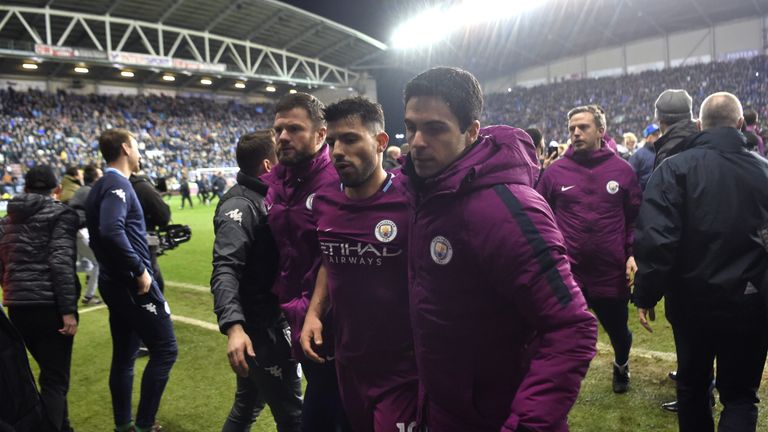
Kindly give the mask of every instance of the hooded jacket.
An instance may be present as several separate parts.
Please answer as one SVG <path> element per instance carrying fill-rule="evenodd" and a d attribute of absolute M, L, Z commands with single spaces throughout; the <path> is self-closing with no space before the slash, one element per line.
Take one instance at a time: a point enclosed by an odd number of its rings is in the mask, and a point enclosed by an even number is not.
<path fill-rule="evenodd" d="M 687 148 L 688 138 L 700 132 L 698 125 L 692 120 L 682 120 L 670 126 L 658 140 L 653 144 L 656 151 L 656 157 L 654 165 L 654 170 L 667 158 L 681 152 Z"/>
<path fill-rule="evenodd" d="M 69 200 L 72 198 L 75 193 L 81 186 L 80 180 L 75 177 L 69 175 L 65 175 L 62 180 L 62 188 L 59 196 L 59 200 L 63 203 L 68 204 Z"/>
<path fill-rule="evenodd" d="M 521 425 L 532 430 L 567 431 L 567 415 L 578 395 L 580 384 L 595 353 L 596 322 L 571 274 L 564 243 L 548 205 L 532 188 L 538 172 L 535 150 L 528 134 L 517 128 L 501 126 L 482 129 L 480 139 L 443 172 L 429 179 L 418 178 L 409 155 L 403 173 L 409 177 L 403 187 L 412 210 L 408 249 L 410 311 L 419 376 L 423 391 L 427 427 L 442 432 L 516 431 Z"/>
<path fill-rule="evenodd" d="M 565 157 L 555 162 L 546 170 L 536 189 L 549 203 L 565 240 L 574 275 L 588 298 L 629 298 L 630 292 L 626 279 L 626 261 L 632 254 L 634 227 L 642 196 L 635 173 L 629 164 L 603 145 L 600 149 L 587 153 L 575 152 L 573 146 L 565 153 Z"/>
<path fill-rule="evenodd" d="M 667 304 L 666 313 L 670 322 L 675 325 L 693 320 L 728 322 L 739 317 L 754 290 L 747 287 L 749 281 L 757 288 L 768 266 L 768 255 L 759 231 L 768 221 L 768 161 L 746 150 L 744 136 L 734 128 L 715 128 L 692 136 L 690 149 L 670 158 L 656 170 L 648 185 L 638 220 L 635 246 L 638 271 L 635 282 L 637 307 L 651 308 L 665 295 Z"/>
<path fill-rule="evenodd" d="M 266 198 L 269 223 L 278 246 L 280 256 L 279 263 L 279 271 L 273 288 L 291 328 L 293 354 L 298 361 L 305 358 L 299 342 L 302 327 L 322 259 L 312 212 L 312 205 L 315 194 L 321 187 L 331 182 L 338 182 L 338 176 L 331 162 L 327 145 L 323 145 L 313 159 L 296 166 L 277 164 L 272 171 L 260 177 L 269 188 Z"/>
<path fill-rule="evenodd" d="M 15 196 L 8 205 L 8 215 L 0 220 L 0 268 L 5 306 L 56 306 L 61 315 L 72 314 L 77 311 L 78 287 L 76 280 L 75 260 L 77 255 L 75 243 L 78 217 L 74 210 L 50 197 L 39 194 L 30 193 Z"/>

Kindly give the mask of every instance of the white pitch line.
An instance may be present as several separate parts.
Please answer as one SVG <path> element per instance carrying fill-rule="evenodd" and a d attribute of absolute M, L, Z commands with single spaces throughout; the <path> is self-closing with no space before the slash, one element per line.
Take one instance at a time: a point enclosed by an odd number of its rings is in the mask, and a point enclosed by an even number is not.
<path fill-rule="evenodd" d="M 201 328 L 218 332 L 219 330 L 218 326 L 215 324 L 200 320 L 192 318 L 176 315 L 171 314 L 171 318 L 172 320 L 199 327 Z"/>
<path fill-rule="evenodd" d="M 676 354 L 673 352 L 664 352 L 641 349 L 642 348 L 632 348 L 630 354 L 632 356 L 672 362 L 676 362 Z M 210 293 L 210 288 L 205 286 L 173 281 L 166 281 L 165 284 L 169 286 L 193 290 L 203 292 Z M 218 331 L 218 327 L 210 323 L 189 318 L 176 316 L 174 314 L 173 318 L 181 322 L 209 329 Z M 597 347 L 600 352 L 612 352 L 611 346 L 598 341 Z"/>
<path fill-rule="evenodd" d="M 103 309 L 107 307 L 106 305 L 102 304 L 103 305 L 99 305 L 82 309 L 77 312 L 80 314 L 82 314 L 91 312 L 97 310 Z"/>

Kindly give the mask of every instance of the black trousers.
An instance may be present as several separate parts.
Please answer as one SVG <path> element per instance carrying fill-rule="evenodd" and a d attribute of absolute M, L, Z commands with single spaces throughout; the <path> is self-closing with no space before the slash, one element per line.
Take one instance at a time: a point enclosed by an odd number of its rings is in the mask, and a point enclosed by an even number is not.
<path fill-rule="evenodd" d="M 625 365 L 629 359 L 629 355 L 632 344 L 632 334 L 628 326 L 628 299 L 600 298 L 587 298 L 588 305 L 594 312 L 600 323 L 608 335 L 614 350 L 615 358 L 615 362 L 619 365 Z"/>
<path fill-rule="evenodd" d="M 188 201 L 189 203 L 190 208 L 193 208 L 193 204 L 191 199 L 191 195 L 189 194 L 182 194 L 181 197 L 182 198 L 181 207 L 183 209 L 185 205 L 185 201 Z"/>
<path fill-rule="evenodd" d="M 158 287 L 163 294 L 164 292 L 164 280 L 158 261 L 158 246 L 150 246 L 149 248 L 152 267 L 153 273 L 153 278 L 157 283 Z"/>
<path fill-rule="evenodd" d="M 683 432 L 714 432 L 714 428 L 709 389 L 713 372 L 713 366 L 716 360 L 715 384 L 724 407 L 720 417 L 718 432 L 752 432 L 756 430 L 759 400 L 757 396 L 768 349 L 768 334 L 765 307 L 758 295 L 753 295 L 754 303 L 749 305 L 738 315 L 725 320 L 686 319 L 672 324 L 678 360 L 677 387 L 679 430 Z"/>
<path fill-rule="evenodd" d="M 298 364 L 292 357 L 287 322 L 282 322 L 271 328 L 263 329 L 245 327 L 246 334 L 250 337 L 256 358 L 247 357 L 249 368 L 249 376 L 245 378 L 237 376 L 237 386 L 233 405 L 221 432 L 248 432 L 266 404 L 270 407 L 278 432 L 300 432 L 302 411 L 301 386 L 301 379 L 298 373 Z"/>
<path fill-rule="evenodd" d="M 352 431 L 345 414 L 339 391 L 335 361 L 327 361 L 321 365 L 310 360 L 304 360 L 302 364 L 302 368 L 306 375 L 307 381 L 302 418 L 302 432 L 309 432 L 325 431 L 330 432 L 348 432 Z"/>
<path fill-rule="evenodd" d="M 30 353 L 38 364 L 40 371 L 38 382 L 46 418 L 53 431 L 72 431 L 68 418 L 67 395 L 69 386 L 72 350 L 74 337 L 62 335 L 57 331 L 63 327 L 63 322 L 56 306 L 10 306 L 7 311 L 10 319 L 21 335 Z"/>

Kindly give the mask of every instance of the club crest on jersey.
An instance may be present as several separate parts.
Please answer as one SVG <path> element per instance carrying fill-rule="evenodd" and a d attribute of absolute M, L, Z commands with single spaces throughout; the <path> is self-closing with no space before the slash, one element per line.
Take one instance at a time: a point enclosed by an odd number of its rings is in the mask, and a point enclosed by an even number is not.
<path fill-rule="evenodd" d="M 313 202 L 315 195 L 315 193 L 312 193 L 307 197 L 306 202 L 305 204 L 307 209 L 311 211 L 313 206 Z"/>
<path fill-rule="evenodd" d="M 380 241 L 386 243 L 390 242 L 394 240 L 397 234 L 397 226 L 393 221 L 389 220 L 382 220 L 376 225 L 374 233 L 376 238 Z"/>
<path fill-rule="evenodd" d="M 433 261 L 440 265 L 445 265 L 449 263 L 452 257 L 453 252 L 452 247 L 450 243 L 446 238 L 441 236 L 437 236 L 431 241 L 430 250 Z"/>
<path fill-rule="evenodd" d="M 619 183 L 613 180 L 610 180 L 606 185 L 606 189 L 608 193 L 613 194 L 611 195 L 616 194 L 619 190 Z"/>

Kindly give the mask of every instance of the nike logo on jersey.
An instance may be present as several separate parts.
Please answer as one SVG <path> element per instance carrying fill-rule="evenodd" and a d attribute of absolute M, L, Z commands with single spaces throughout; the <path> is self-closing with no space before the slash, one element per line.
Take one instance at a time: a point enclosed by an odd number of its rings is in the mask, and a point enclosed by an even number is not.
<path fill-rule="evenodd" d="M 121 189 L 118 189 L 110 191 L 119 197 L 120 197 L 123 202 L 125 203 L 126 201 L 126 196 L 125 192 Z"/>
<path fill-rule="evenodd" d="M 234 221 L 241 225 L 242 219 L 242 212 L 238 209 L 234 209 L 224 214 L 227 216 Z"/>
<path fill-rule="evenodd" d="M 569 190 L 575 187 L 575 185 L 571 186 L 567 186 L 569 187 L 563 186 L 561 186 L 561 191 L 564 192 Z"/>

